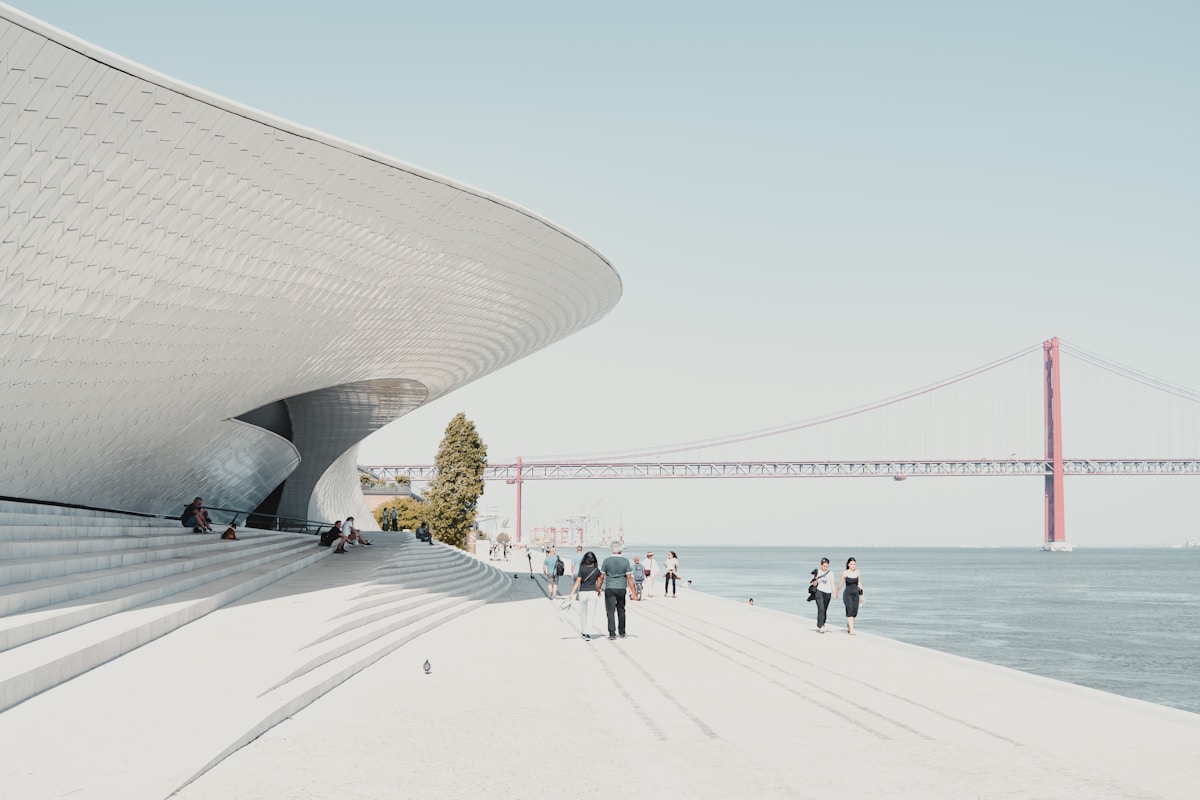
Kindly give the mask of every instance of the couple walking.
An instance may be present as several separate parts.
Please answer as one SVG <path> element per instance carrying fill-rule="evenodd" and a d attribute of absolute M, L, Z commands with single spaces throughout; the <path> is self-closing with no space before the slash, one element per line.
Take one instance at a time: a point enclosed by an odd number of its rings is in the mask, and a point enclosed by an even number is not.
<path fill-rule="evenodd" d="M 611 547 L 612 554 L 599 563 L 595 553 L 590 551 L 584 554 L 577 569 L 570 597 L 579 599 L 581 638 L 590 641 L 596 605 L 603 596 L 606 611 L 608 636 L 609 640 L 626 637 L 626 591 L 636 598 L 632 563 L 621 554 L 623 549 L 621 543 L 614 543 Z"/>
<path fill-rule="evenodd" d="M 813 579 L 811 585 L 817 608 L 817 623 L 818 631 L 823 634 L 827 632 L 826 624 L 828 604 L 842 592 L 846 613 L 848 634 L 855 635 L 854 626 L 860 604 L 865 604 L 862 580 L 856 566 L 856 560 L 852 557 L 846 561 L 846 568 L 835 586 L 829 558 L 822 558 L 818 569 L 812 570 Z"/>

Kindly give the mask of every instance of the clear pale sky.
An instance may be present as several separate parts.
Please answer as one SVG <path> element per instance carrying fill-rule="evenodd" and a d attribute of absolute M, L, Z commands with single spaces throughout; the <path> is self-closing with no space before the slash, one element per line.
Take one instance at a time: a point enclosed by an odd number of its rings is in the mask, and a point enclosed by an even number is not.
<path fill-rule="evenodd" d="M 493 459 L 636 448 L 764 428 L 863 404 L 970 369 L 1053 336 L 1184 386 L 1200 387 L 1200 272 L 1200 6 L 1185 2 L 607 2 L 211 2 L 30 0 L 16 7 L 82 38 L 183 81 L 508 198 L 566 227 L 606 254 L 623 276 L 625 297 L 601 323 L 412 413 L 363 443 L 360 463 L 430 463 L 448 419 L 461 410 L 476 423 Z M 1037 546 L 1043 534 L 1041 480 L 944 478 L 916 480 L 603 481 L 525 484 L 525 528 L 582 513 L 636 543 L 948 544 Z M 1177 543 L 1200 538 L 1200 477 L 1067 479 L 1068 538 L 1078 546 Z M 490 486 L 480 505 L 513 516 L 512 487 Z"/>

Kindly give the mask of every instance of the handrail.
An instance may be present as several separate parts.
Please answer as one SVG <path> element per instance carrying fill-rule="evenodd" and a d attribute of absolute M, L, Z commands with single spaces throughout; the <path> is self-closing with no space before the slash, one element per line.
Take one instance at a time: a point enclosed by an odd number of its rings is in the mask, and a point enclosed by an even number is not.
<path fill-rule="evenodd" d="M 227 514 L 232 515 L 223 524 L 228 524 L 241 519 L 245 521 L 240 525 L 269 530 L 317 534 L 321 530 L 332 526 L 332 522 L 258 513 L 251 511 L 204 506 L 210 512 L 219 512 L 222 516 Z M 32 505 L 50 506 L 108 513 L 113 513 L 176 522 L 182 521 L 182 513 L 159 514 L 146 512 L 65 502 L 6 496 L 0 496 L 0 501 L 8 501 Z"/>
<path fill-rule="evenodd" d="M 244 520 L 240 525 L 261 529 L 290 532 L 317 534 L 324 528 L 332 527 L 332 522 L 258 512 L 207 506 L 203 506 L 207 511 L 233 515 L 228 522 L 236 522 L 240 517 Z M 182 516 L 174 516 L 169 518 L 179 520 Z"/>

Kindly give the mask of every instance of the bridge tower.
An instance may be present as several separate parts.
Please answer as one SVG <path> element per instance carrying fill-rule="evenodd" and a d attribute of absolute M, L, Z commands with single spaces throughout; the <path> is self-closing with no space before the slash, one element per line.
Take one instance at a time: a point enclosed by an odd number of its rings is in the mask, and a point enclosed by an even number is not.
<path fill-rule="evenodd" d="M 1045 478 L 1045 539 L 1044 550 L 1063 550 L 1070 549 L 1066 543 L 1063 476 L 1062 420 L 1061 411 L 1059 340 L 1055 337 L 1044 342 L 1045 408 L 1046 460 L 1050 469 Z"/>

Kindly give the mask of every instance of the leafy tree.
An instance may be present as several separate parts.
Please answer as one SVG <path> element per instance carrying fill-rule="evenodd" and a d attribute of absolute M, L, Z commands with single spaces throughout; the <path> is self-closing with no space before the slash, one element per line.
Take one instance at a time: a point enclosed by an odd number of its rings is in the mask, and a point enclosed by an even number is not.
<path fill-rule="evenodd" d="M 375 519 L 383 528 L 383 516 L 385 512 L 390 514 L 392 508 L 397 509 L 397 523 L 400 529 L 415 530 L 426 513 L 426 506 L 415 498 L 402 497 L 382 506 L 375 511 Z"/>
<path fill-rule="evenodd" d="M 496 539 L 497 543 L 502 544 L 502 545 L 507 543 L 511 540 L 509 534 L 501 532 L 497 535 Z"/>
<path fill-rule="evenodd" d="M 475 518 L 477 501 L 484 489 L 483 473 L 486 466 L 486 448 L 473 423 L 460 412 L 448 424 L 435 460 L 438 471 L 425 496 L 426 519 L 432 533 L 438 540 L 461 548 L 465 546 L 467 537 Z"/>

